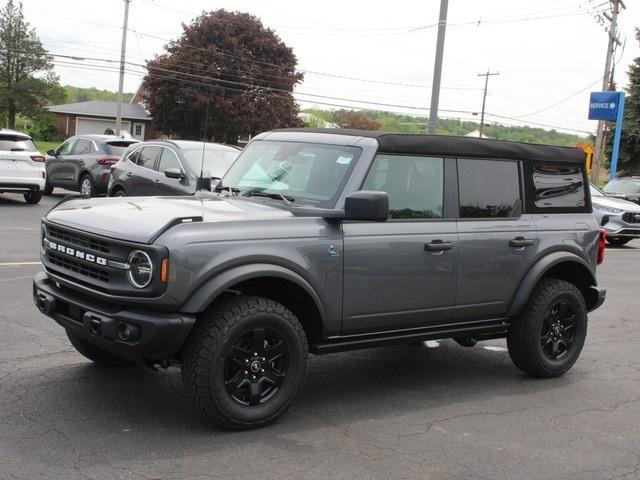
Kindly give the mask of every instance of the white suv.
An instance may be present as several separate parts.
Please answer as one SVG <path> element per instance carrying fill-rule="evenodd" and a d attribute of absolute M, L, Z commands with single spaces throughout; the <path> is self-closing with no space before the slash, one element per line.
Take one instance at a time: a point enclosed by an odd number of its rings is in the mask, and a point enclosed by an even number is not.
<path fill-rule="evenodd" d="M 0 128 L 0 192 L 23 193 L 27 203 L 34 204 L 38 203 L 42 197 L 44 186 L 46 181 L 45 158 L 37 149 L 30 136 L 16 131 Z"/>

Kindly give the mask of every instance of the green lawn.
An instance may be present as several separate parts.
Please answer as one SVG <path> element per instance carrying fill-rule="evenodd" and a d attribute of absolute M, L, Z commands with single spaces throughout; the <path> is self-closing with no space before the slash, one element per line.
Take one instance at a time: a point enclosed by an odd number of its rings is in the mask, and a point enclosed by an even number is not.
<path fill-rule="evenodd" d="M 34 141 L 38 149 L 42 154 L 46 154 L 47 150 L 54 149 L 62 143 L 60 142 L 36 141 Z"/>

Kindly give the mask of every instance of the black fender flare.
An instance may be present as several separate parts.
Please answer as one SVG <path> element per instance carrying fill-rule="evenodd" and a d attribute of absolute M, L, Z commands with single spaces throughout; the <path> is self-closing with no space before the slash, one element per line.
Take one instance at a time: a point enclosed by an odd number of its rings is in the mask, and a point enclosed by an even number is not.
<path fill-rule="evenodd" d="M 555 251 L 544 256 L 531 266 L 519 286 L 508 310 L 508 316 L 512 317 L 518 314 L 520 310 L 526 303 L 540 279 L 554 266 L 563 263 L 571 263 L 576 264 L 583 268 L 588 274 L 587 283 L 592 286 L 596 286 L 597 282 L 592 270 L 587 262 L 579 256 L 573 253 L 566 251 Z"/>
<path fill-rule="evenodd" d="M 285 267 L 273 264 L 261 263 L 252 263 L 233 267 L 218 274 L 206 281 L 194 291 L 178 310 L 183 313 L 197 314 L 203 311 L 222 293 L 236 284 L 246 280 L 263 277 L 275 277 L 287 280 L 299 286 L 312 298 L 319 312 L 321 320 L 324 324 L 325 316 L 325 310 L 319 296 L 311 285 L 299 274 Z"/>

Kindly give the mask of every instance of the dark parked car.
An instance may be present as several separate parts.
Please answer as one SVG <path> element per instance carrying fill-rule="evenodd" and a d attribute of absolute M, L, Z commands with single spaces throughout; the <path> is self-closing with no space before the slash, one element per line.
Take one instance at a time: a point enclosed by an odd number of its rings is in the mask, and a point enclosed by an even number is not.
<path fill-rule="evenodd" d="M 219 144 L 190 141 L 168 140 L 155 140 L 142 143 L 133 147 L 112 167 L 107 196 L 189 195 L 194 195 L 201 172 L 212 178 L 221 178 L 242 151 L 236 147 Z"/>
<path fill-rule="evenodd" d="M 631 176 L 629 177 L 623 177 L 612 179 L 604 186 L 603 191 L 610 197 L 620 198 L 640 204 L 640 176 Z"/>
<path fill-rule="evenodd" d="M 52 209 L 42 221 L 41 256 L 44 270 L 34 277 L 33 299 L 40 310 L 65 328 L 71 343 L 85 357 L 109 367 L 133 361 L 166 367 L 180 363 L 185 389 L 205 414 L 224 427 L 243 430 L 268 424 L 290 407 L 306 376 L 308 352 L 320 354 L 400 343 L 412 344 L 431 339 L 453 338 L 464 347 L 479 341 L 506 337 L 509 354 L 517 367 L 536 377 L 557 377 L 569 370 L 579 356 L 587 334 L 587 314 L 605 301 L 605 290 L 597 286 L 596 265 L 604 259 L 605 238 L 592 213 L 584 153 L 581 149 L 459 137 L 391 134 L 340 129 L 322 130 L 294 129 L 264 133 L 254 138 L 213 191 L 187 197 L 122 199 L 114 198 L 69 200 Z"/>
<path fill-rule="evenodd" d="M 44 194 L 50 195 L 55 187 L 59 187 L 80 192 L 85 196 L 89 197 L 106 193 L 110 174 L 110 167 L 116 163 L 130 145 L 138 142 L 137 140 L 125 139 L 112 135 L 83 135 L 69 138 L 56 149 L 48 151 L 46 162 L 47 181 Z"/>

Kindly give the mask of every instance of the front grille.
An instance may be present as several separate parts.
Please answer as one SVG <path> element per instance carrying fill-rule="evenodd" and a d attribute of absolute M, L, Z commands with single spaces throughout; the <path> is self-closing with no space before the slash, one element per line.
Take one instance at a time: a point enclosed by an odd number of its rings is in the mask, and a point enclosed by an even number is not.
<path fill-rule="evenodd" d="M 640 229 L 624 229 L 617 232 L 616 231 L 616 235 L 640 235 Z"/>
<path fill-rule="evenodd" d="M 49 225 L 48 230 L 48 235 L 53 239 L 80 247 L 103 253 L 110 253 L 110 244 L 105 241 L 99 240 L 71 231 L 58 228 Z"/>
<path fill-rule="evenodd" d="M 628 223 L 640 223 L 640 217 L 637 213 L 629 212 L 625 212 L 622 216 L 622 220 Z M 636 215 L 638 215 L 638 218 L 636 218 Z"/>
<path fill-rule="evenodd" d="M 51 264 L 72 272 L 107 283 L 110 281 L 110 276 L 108 272 L 92 266 L 81 263 L 69 257 L 59 255 L 53 252 L 49 252 L 48 257 Z"/>

